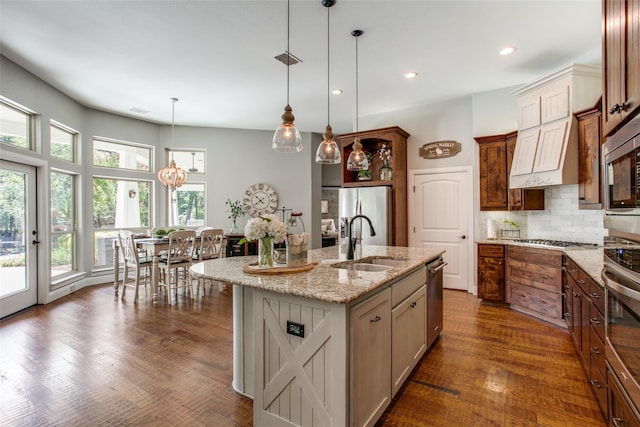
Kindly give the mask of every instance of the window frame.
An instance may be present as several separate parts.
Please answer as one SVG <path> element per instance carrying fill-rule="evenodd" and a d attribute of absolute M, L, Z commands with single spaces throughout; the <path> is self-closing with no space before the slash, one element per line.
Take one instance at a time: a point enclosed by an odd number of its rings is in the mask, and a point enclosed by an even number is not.
<path fill-rule="evenodd" d="M 78 205 L 78 187 L 79 175 L 76 173 L 52 168 L 49 173 L 49 194 L 50 200 L 53 200 L 52 192 L 53 174 L 65 175 L 72 177 L 71 190 L 71 219 L 69 223 L 71 230 L 54 230 L 53 218 L 50 218 L 50 229 L 49 270 L 49 274 L 52 288 L 69 277 L 79 273 L 78 264 Z M 72 252 L 71 255 L 71 269 L 63 273 L 55 275 L 53 273 L 53 256 L 54 246 L 53 241 L 55 237 L 71 235 Z M 53 206 L 49 215 L 53 216 Z M 50 206 L 54 205 L 50 201 Z"/>
<path fill-rule="evenodd" d="M 49 129 L 49 155 L 53 158 L 73 163 L 77 163 L 78 153 L 78 144 L 79 132 L 73 129 L 54 120 L 50 120 Z M 55 128 L 59 131 L 69 134 L 71 137 L 71 159 L 68 159 L 55 155 L 52 150 L 53 146 L 52 128 Z"/>
<path fill-rule="evenodd" d="M 36 119 L 37 113 L 8 99 L 4 97 L 0 96 L 0 106 L 3 106 L 18 113 L 24 114 L 27 118 L 27 146 L 12 144 L 0 140 L 0 144 L 6 146 L 13 147 L 33 152 L 36 151 L 35 137 L 36 135 Z"/>
<path fill-rule="evenodd" d="M 91 156 L 91 165 L 96 168 L 99 168 L 103 170 L 113 170 L 128 171 L 142 173 L 148 173 L 154 171 L 154 160 L 153 162 L 155 146 L 144 144 L 97 136 L 92 137 Z M 95 157 L 96 148 L 95 146 L 96 142 L 118 145 L 126 147 L 132 147 L 140 149 L 144 149 L 148 151 L 148 170 L 143 169 L 120 167 L 112 167 L 96 164 Z"/>

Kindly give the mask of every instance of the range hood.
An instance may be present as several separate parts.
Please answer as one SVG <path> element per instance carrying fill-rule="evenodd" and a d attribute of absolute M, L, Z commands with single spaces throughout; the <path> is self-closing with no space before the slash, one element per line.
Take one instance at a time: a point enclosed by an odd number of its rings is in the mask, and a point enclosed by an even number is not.
<path fill-rule="evenodd" d="M 518 99 L 518 135 L 510 174 L 509 188 L 531 188 L 557 185 L 574 184 L 578 183 L 578 125 L 573 113 L 593 106 L 601 95 L 601 67 L 573 64 L 527 85 L 513 93 Z"/>

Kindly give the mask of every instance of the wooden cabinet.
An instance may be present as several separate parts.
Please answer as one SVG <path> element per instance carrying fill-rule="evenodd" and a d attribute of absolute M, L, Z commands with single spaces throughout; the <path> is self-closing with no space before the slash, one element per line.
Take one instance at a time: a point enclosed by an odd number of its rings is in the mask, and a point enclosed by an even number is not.
<path fill-rule="evenodd" d="M 351 309 L 350 318 L 350 359 L 351 373 L 350 382 L 351 426 L 372 426 L 391 402 L 391 328 L 392 324 L 391 315 L 391 289 L 387 289 L 369 298 Z"/>
<path fill-rule="evenodd" d="M 512 132 L 508 134 L 474 138 L 479 145 L 480 209 L 489 211 L 498 210 L 544 210 L 544 189 L 509 189 L 509 177 L 512 165 L 516 141 L 518 132 Z"/>
<path fill-rule="evenodd" d="M 422 285 L 421 287 L 392 310 L 392 397 L 395 395 L 427 349 L 426 312 L 426 286 Z"/>
<path fill-rule="evenodd" d="M 407 141 L 409 134 L 398 126 L 358 132 L 364 151 L 372 155 L 371 166 L 372 176 L 370 180 L 362 181 L 358 180 L 358 172 L 347 170 L 347 159 L 352 150 L 352 146 L 356 133 L 345 134 L 338 137 L 337 141 L 342 151 L 342 169 L 341 174 L 343 187 L 376 186 L 390 186 L 392 190 L 393 230 L 393 246 L 407 246 L 408 242 L 407 217 Z M 383 145 L 391 149 L 391 166 L 393 170 L 392 180 L 380 180 L 380 173 L 383 163 L 377 153 Z"/>
<path fill-rule="evenodd" d="M 602 209 L 602 195 L 600 175 L 601 151 L 601 146 L 604 141 L 601 130 L 601 122 L 602 118 L 601 109 L 601 102 L 599 101 L 594 107 L 575 114 L 578 122 L 578 171 L 579 209 L 594 209 L 598 210 Z"/>
<path fill-rule="evenodd" d="M 604 418 L 607 418 L 607 383 L 604 340 L 605 342 L 604 301 L 604 289 L 575 264 L 572 260 L 565 256 L 564 267 L 564 278 L 567 291 L 567 297 L 570 302 L 571 310 L 569 317 L 566 317 L 568 328 L 577 353 Z"/>
<path fill-rule="evenodd" d="M 245 236 L 242 234 L 228 234 L 224 235 L 226 242 L 225 257 L 245 256 L 250 255 L 257 255 L 257 245 L 256 241 L 251 242 L 239 243 Z"/>
<path fill-rule="evenodd" d="M 505 302 L 505 249 L 504 245 L 485 244 L 478 244 L 478 297 L 482 299 Z"/>
<path fill-rule="evenodd" d="M 622 385 L 614 373 L 609 369 L 607 369 L 608 381 L 608 398 L 609 426 L 640 427 L 640 416 L 627 396 Z"/>
<path fill-rule="evenodd" d="M 510 303 L 511 307 L 518 310 L 555 324 L 563 325 L 562 300 L 562 276 L 563 252 L 555 250 L 516 246 L 509 246 L 507 252 L 506 287 L 506 302 Z"/>
<path fill-rule="evenodd" d="M 604 16 L 603 29 L 603 125 L 604 135 L 610 136 L 614 133 L 640 111 L 640 0 L 603 0 L 603 7 Z"/>

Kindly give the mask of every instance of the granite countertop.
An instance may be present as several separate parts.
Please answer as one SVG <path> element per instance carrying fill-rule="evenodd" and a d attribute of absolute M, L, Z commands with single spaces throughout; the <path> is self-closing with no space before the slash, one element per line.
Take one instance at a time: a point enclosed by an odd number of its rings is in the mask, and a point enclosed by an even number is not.
<path fill-rule="evenodd" d="M 602 246 L 590 247 L 570 247 L 564 248 L 558 247 L 544 246 L 537 244 L 533 244 L 518 242 L 508 239 L 485 239 L 476 241 L 479 244 L 495 244 L 521 246 L 543 249 L 557 250 L 562 251 L 570 258 L 595 281 L 599 284 L 604 287 L 604 284 L 601 277 L 601 272 L 603 268 L 603 260 L 604 254 Z"/>
<path fill-rule="evenodd" d="M 256 256 L 223 258 L 205 261 L 192 266 L 191 271 L 195 277 L 202 277 L 226 283 L 257 288 L 274 292 L 342 304 L 348 303 L 375 290 L 434 259 L 444 252 L 442 250 L 418 248 L 374 246 L 364 245 L 356 258 L 385 257 L 404 260 L 404 263 L 388 270 L 379 272 L 353 271 L 332 267 L 336 263 L 346 261 L 346 255 L 340 252 L 340 245 L 308 251 L 308 262 L 318 262 L 311 271 L 291 274 L 266 275 L 243 273 L 242 265 L 258 261 Z"/>

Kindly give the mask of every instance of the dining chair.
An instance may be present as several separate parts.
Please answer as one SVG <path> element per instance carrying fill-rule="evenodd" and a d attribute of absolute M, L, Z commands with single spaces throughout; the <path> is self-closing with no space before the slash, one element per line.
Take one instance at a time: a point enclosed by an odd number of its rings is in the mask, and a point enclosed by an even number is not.
<path fill-rule="evenodd" d="M 192 264 L 194 249 L 194 244 L 196 237 L 195 231 L 191 230 L 183 230 L 169 233 L 169 244 L 166 259 L 160 259 L 159 264 L 160 276 L 158 286 L 164 288 L 166 292 L 169 304 L 171 304 L 171 291 L 175 289 L 175 296 L 177 302 L 177 288 L 189 288 L 191 299 L 195 299 L 189 269 Z"/>
<path fill-rule="evenodd" d="M 223 242 L 224 236 L 224 229 L 219 229 L 208 228 L 200 230 L 200 243 L 194 255 L 194 262 L 200 262 L 212 259 L 221 258 L 224 251 L 224 246 Z M 219 281 L 219 289 L 221 292 L 224 288 L 224 284 Z M 200 290 L 200 280 L 196 278 L 198 284 L 197 289 Z M 208 282 L 212 284 L 212 279 L 203 279 Z M 204 295 L 204 284 L 202 288 Z"/>
<path fill-rule="evenodd" d="M 133 232 L 126 230 L 120 230 L 118 237 L 124 261 L 124 271 L 122 283 L 122 287 L 121 299 L 125 298 L 126 287 L 131 286 L 135 287 L 134 303 L 137 302 L 139 293 L 139 286 L 142 282 L 145 286 L 151 283 L 151 269 L 152 261 L 151 257 L 143 256 L 136 246 Z M 135 280 L 133 284 L 128 284 L 129 272 L 130 267 L 135 273 Z M 140 274 L 144 272 L 144 275 Z"/>

